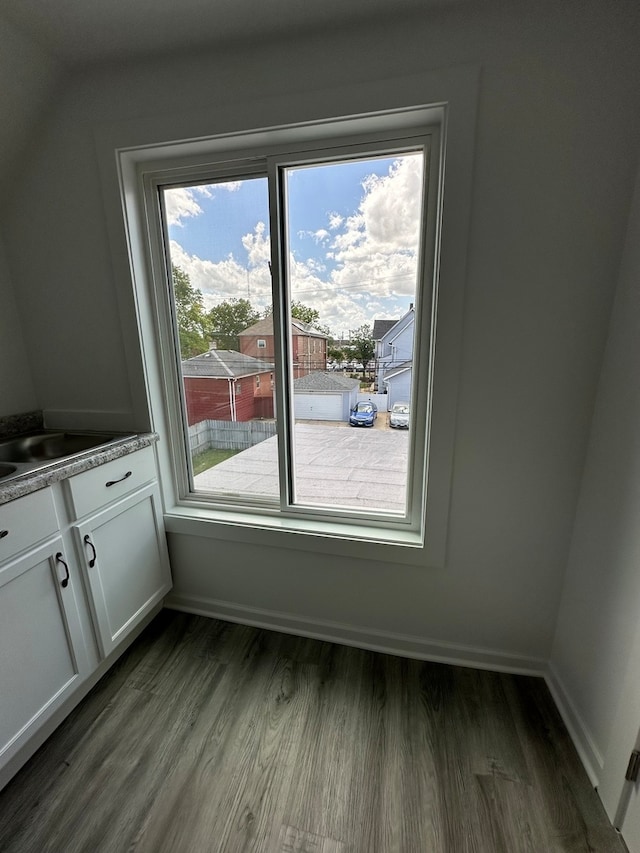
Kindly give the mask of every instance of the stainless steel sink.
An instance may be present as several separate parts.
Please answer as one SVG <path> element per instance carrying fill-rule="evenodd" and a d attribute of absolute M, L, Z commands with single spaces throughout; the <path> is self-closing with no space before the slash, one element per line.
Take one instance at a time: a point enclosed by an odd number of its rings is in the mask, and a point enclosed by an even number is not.
<path fill-rule="evenodd" d="M 0 443 L 0 461 L 14 463 L 51 461 L 91 449 L 113 440 L 113 434 L 42 431 L 38 433 L 12 438 Z"/>
<path fill-rule="evenodd" d="M 10 438 L 0 442 L 0 479 L 15 477 L 51 466 L 62 460 L 71 459 L 133 438 L 132 434 L 122 435 L 108 433 L 44 430 Z"/>

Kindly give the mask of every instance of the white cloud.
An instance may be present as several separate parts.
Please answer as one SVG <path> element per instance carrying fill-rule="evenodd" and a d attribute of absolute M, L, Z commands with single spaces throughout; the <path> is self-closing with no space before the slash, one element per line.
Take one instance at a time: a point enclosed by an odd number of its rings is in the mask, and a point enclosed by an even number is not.
<path fill-rule="evenodd" d="M 184 228 L 183 220 L 201 215 L 204 211 L 198 202 L 196 196 L 207 198 L 214 198 L 214 190 L 224 190 L 230 192 L 236 192 L 241 186 L 243 181 L 230 181 L 212 185 L 201 185 L 190 187 L 181 187 L 164 190 L 165 203 L 168 225 L 173 225 Z"/>
<path fill-rule="evenodd" d="M 302 231 L 298 232 L 298 237 L 302 238 L 307 237 L 312 238 L 317 245 L 318 245 L 326 241 L 330 238 L 329 232 L 325 229 L 319 229 L 316 231 Z"/>
<path fill-rule="evenodd" d="M 172 263 L 184 270 L 189 277 L 191 284 L 202 292 L 205 305 L 208 309 L 227 299 L 249 298 L 254 306 L 261 310 L 271 304 L 271 279 L 267 264 L 253 269 L 239 263 L 231 256 L 219 262 L 213 262 L 187 253 L 177 241 L 170 241 L 170 254 Z"/>
<path fill-rule="evenodd" d="M 249 266 L 253 268 L 261 266 L 267 267 L 270 260 L 270 238 L 266 231 L 266 224 L 260 221 L 256 225 L 253 233 L 242 236 L 242 243 L 247 252 L 247 258 Z"/>
<path fill-rule="evenodd" d="M 352 286 L 360 284 L 371 292 L 384 296 L 402 295 L 411 296 L 415 293 L 422 186 L 422 159 L 416 155 L 403 157 L 396 160 L 386 176 L 371 175 L 363 181 L 364 193 L 357 212 L 345 220 L 341 231 L 334 236 L 331 254 L 337 265 L 332 277 L 335 285 Z"/>
<path fill-rule="evenodd" d="M 332 211 L 328 216 L 328 227 L 304 233 L 321 246 L 326 246 L 324 255 L 330 263 L 330 273 L 320 254 L 307 259 L 290 257 L 291 297 L 319 311 L 321 323 L 340 336 L 366 323 L 371 325 L 376 317 L 401 317 L 415 299 L 418 235 L 421 202 L 422 158 L 412 155 L 396 159 L 386 176 L 371 175 L 363 181 L 361 200 L 357 210 L 348 218 Z M 201 290 L 207 308 L 229 298 L 248 298 L 259 311 L 271 304 L 270 241 L 265 222 L 258 222 L 253 231 L 241 237 L 246 255 L 238 259 L 232 256 L 216 263 L 186 253 L 176 241 L 171 242 L 171 261 L 186 271 L 193 285 Z M 202 213 L 192 189 L 204 194 L 221 187 L 234 192 L 232 183 L 210 187 L 166 191 L 176 194 L 172 209 L 178 225 L 184 219 Z"/>
<path fill-rule="evenodd" d="M 164 195 L 166 212 L 168 224 L 183 227 L 183 219 L 189 218 L 200 215 L 204 212 L 196 200 L 193 188 L 175 188 L 165 190 Z"/>

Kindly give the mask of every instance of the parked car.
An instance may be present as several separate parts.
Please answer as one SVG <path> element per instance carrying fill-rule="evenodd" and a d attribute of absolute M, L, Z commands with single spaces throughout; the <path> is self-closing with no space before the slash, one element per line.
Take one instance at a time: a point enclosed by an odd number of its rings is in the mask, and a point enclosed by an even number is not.
<path fill-rule="evenodd" d="M 410 407 L 409 402 L 397 402 L 393 404 L 389 417 L 389 426 L 393 428 L 404 429 L 409 429 Z"/>
<path fill-rule="evenodd" d="M 377 417 L 377 406 L 373 403 L 369 401 L 359 401 L 351 411 L 349 420 L 350 426 L 359 426 L 372 427 Z"/>

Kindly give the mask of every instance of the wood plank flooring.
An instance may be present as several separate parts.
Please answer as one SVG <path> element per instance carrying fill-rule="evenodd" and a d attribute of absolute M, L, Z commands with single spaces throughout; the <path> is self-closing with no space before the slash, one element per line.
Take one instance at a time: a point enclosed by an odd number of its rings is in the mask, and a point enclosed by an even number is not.
<path fill-rule="evenodd" d="M 609 824 L 541 679 L 506 675 L 399 658 L 164 610 L 107 676 L 94 689 L 0 795 L 0 851 L 12 853 L 378 853 L 624 853 L 624 845 Z"/>

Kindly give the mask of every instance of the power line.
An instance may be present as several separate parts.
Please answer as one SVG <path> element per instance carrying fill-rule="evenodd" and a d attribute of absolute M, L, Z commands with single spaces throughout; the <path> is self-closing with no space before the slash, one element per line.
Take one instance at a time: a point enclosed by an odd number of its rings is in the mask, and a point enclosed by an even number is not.
<path fill-rule="evenodd" d="M 326 284 L 338 290 L 364 289 L 368 287 L 373 283 L 383 282 L 400 279 L 417 278 L 411 274 L 406 274 L 402 275 L 392 276 L 382 278 L 366 279 L 359 283 L 342 284 L 338 284 L 334 282 L 327 282 Z M 320 292 L 321 288 L 317 286 L 316 288 L 304 290 L 295 290 L 296 295 L 300 294 L 315 293 Z"/>

